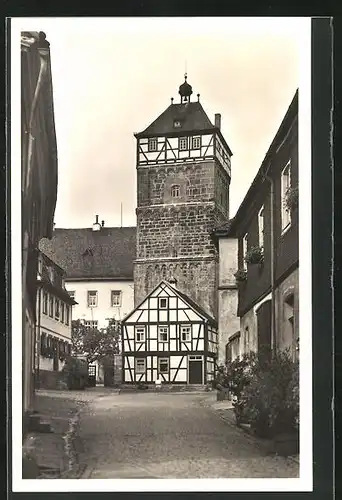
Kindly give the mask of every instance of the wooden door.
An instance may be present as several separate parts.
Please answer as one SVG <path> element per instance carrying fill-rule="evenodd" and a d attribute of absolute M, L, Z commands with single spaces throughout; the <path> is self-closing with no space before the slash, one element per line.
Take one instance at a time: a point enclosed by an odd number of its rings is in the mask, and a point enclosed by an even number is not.
<path fill-rule="evenodd" d="M 200 356 L 190 356 L 189 359 L 189 384 L 203 384 L 203 358 Z"/>

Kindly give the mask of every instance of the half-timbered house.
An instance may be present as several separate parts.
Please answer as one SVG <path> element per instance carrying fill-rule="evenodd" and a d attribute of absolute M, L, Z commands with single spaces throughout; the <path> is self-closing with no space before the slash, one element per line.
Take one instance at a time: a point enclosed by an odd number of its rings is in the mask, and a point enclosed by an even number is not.
<path fill-rule="evenodd" d="M 159 380 L 167 384 L 205 384 L 214 378 L 217 350 L 217 322 L 184 293 L 176 289 L 176 279 L 169 282 L 162 281 L 145 298 L 122 322 L 122 336 L 123 380 L 125 384 L 142 382 L 148 384 L 152 384 Z"/>

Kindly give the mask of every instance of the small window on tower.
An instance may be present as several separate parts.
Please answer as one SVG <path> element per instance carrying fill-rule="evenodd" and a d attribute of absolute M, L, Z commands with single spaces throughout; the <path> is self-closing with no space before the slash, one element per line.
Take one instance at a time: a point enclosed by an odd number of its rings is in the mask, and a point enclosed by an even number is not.
<path fill-rule="evenodd" d="M 181 137 L 183 138 L 179 138 L 179 149 L 180 151 L 184 151 L 188 150 L 188 138 L 186 137 Z"/>
<path fill-rule="evenodd" d="M 157 139 L 155 138 L 149 138 L 148 141 L 148 151 L 153 152 L 153 151 L 157 151 Z"/>
<path fill-rule="evenodd" d="M 180 186 L 178 185 L 173 185 L 171 188 L 171 194 L 172 198 L 179 198 L 180 196 Z"/>
<path fill-rule="evenodd" d="M 174 123 L 174 128 L 180 128 L 181 126 L 181 122 L 179 120 L 175 120 Z"/>

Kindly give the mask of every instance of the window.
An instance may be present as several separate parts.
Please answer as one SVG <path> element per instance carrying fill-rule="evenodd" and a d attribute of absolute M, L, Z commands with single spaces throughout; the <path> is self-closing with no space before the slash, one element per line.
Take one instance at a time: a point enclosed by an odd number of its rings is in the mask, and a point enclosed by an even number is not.
<path fill-rule="evenodd" d="M 38 262 L 38 273 L 41 275 L 42 274 L 43 264 L 41 257 L 39 257 Z"/>
<path fill-rule="evenodd" d="M 262 206 L 258 214 L 258 222 L 259 240 L 259 245 L 260 247 L 264 247 L 264 206 Z"/>
<path fill-rule="evenodd" d="M 62 301 L 61 306 L 61 322 L 63 322 L 64 324 L 65 310 L 65 305 Z"/>
<path fill-rule="evenodd" d="M 75 300 L 75 291 L 68 291 L 69 296 L 74 300 Z"/>
<path fill-rule="evenodd" d="M 182 137 L 184 138 L 179 138 L 179 149 L 180 151 L 184 151 L 188 150 L 188 138 L 186 137 Z"/>
<path fill-rule="evenodd" d="M 111 307 L 116 307 L 121 306 L 121 291 L 119 290 L 112 290 L 111 293 Z"/>
<path fill-rule="evenodd" d="M 144 342 L 145 340 L 145 326 L 141 326 L 141 327 L 136 326 L 135 328 L 135 332 L 136 342 Z"/>
<path fill-rule="evenodd" d="M 191 339 L 191 325 L 181 325 L 181 338 L 182 342 L 189 342 Z"/>
<path fill-rule="evenodd" d="M 174 198 L 179 198 L 180 196 L 180 186 L 178 185 L 173 185 L 171 188 L 171 196 Z"/>
<path fill-rule="evenodd" d="M 87 294 L 87 301 L 88 307 L 96 307 L 97 305 L 97 291 L 88 291 Z"/>
<path fill-rule="evenodd" d="M 287 190 L 291 187 L 291 166 L 289 161 L 282 172 L 281 177 L 281 206 L 282 226 L 282 230 L 284 230 L 291 225 L 291 211 L 287 208 L 286 203 Z"/>
<path fill-rule="evenodd" d="M 167 309 L 168 305 L 168 299 L 166 298 L 159 298 L 158 305 L 159 303 L 159 309 Z"/>
<path fill-rule="evenodd" d="M 181 122 L 178 120 L 174 120 L 174 128 L 180 128 L 181 126 Z"/>
<path fill-rule="evenodd" d="M 247 269 L 247 265 L 245 261 L 246 253 L 247 255 L 248 243 L 248 234 L 246 233 L 243 238 L 242 245 L 242 251 L 243 263 L 243 267 L 246 271 Z"/>
<path fill-rule="evenodd" d="M 250 327 L 246 326 L 244 332 L 244 353 L 248 353 L 250 349 L 250 335 L 249 328 Z"/>
<path fill-rule="evenodd" d="M 60 314 L 60 303 L 59 299 L 56 298 L 55 301 L 55 319 L 59 320 Z"/>
<path fill-rule="evenodd" d="M 54 297 L 51 295 L 49 295 L 49 316 L 52 317 L 53 317 L 54 309 Z"/>
<path fill-rule="evenodd" d="M 200 149 L 201 147 L 201 137 L 199 136 L 197 137 L 193 137 L 192 140 L 192 149 Z"/>
<path fill-rule="evenodd" d="M 69 325 L 70 317 L 70 309 L 69 305 L 66 305 L 65 308 L 65 316 L 66 316 L 65 320 L 65 324 L 68 325 Z"/>
<path fill-rule="evenodd" d="M 145 373 L 146 365 L 146 359 L 144 358 L 137 358 L 135 363 L 136 373 Z"/>
<path fill-rule="evenodd" d="M 85 320 L 84 322 L 84 326 L 87 328 L 94 328 L 94 329 L 98 327 L 98 320 Z"/>
<path fill-rule="evenodd" d="M 158 329 L 159 342 L 168 342 L 168 326 L 159 326 Z"/>
<path fill-rule="evenodd" d="M 159 373 L 168 373 L 169 371 L 169 358 L 159 358 L 158 361 L 158 369 Z"/>
<path fill-rule="evenodd" d="M 157 138 L 149 138 L 148 141 L 148 151 L 151 152 L 157 151 L 157 144 L 158 146 Z"/>
<path fill-rule="evenodd" d="M 54 269 L 51 267 L 49 267 L 48 270 L 50 282 L 53 283 L 55 278 L 55 276 Z"/>
<path fill-rule="evenodd" d="M 44 289 L 43 294 L 43 314 L 48 314 L 48 294 Z"/>

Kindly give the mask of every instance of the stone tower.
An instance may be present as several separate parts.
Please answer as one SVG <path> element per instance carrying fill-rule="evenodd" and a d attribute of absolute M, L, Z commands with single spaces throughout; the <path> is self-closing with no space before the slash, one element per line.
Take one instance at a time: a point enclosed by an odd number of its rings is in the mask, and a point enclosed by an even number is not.
<path fill-rule="evenodd" d="M 221 133 L 221 115 L 215 115 L 215 123 L 212 124 L 199 101 L 199 93 L 196 102 L 191 102 L 192 88 L 188 83 L 186 74 L 185 81 L 179 88 L 180 103 L 174 103 L 172 98 L 169 107 L 150 125 L 142 132 L 135 134 L 137 141 L 137 250 L 134 268 L 135 304 L 140 303 L 149 292 L 163 279 L 176 278 L 177 288 L 187 294 L 210 314 L 217 318 L 217 292 L 218 256 L 210 235 L 213 229 L 227 220 L 229 216 L 229 189 L 231 174 L 231 151 Z"/>

